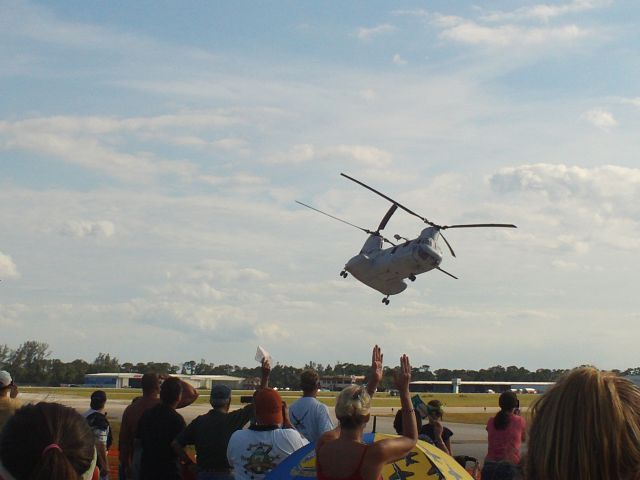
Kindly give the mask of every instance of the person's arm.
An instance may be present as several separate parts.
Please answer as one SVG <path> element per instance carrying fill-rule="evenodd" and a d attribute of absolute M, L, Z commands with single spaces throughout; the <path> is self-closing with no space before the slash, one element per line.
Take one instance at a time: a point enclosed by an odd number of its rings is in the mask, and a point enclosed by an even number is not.
<path fill-rule="evenodd" d="M 318 417 L 319 433 L 322 434 L 325 432 L 335 429 L 329 413 L 327 406 L 323 404 L 320 408 L 321 412 Z"/>
<path fill-rule="evenodd" d="M 185 448 L 176 440 L 172 440 L 171 447 L 178 459 L 180 463 L 186 466 L 192 465 L 194 463 L 190 456 L 186 453 Z"/>
<path fill-rule="evenodd" d="M 112 429 L 107 419 L 107 423 L 108 429 L 106 447 L 107 451 L 110 449 L 113 443 Z M 105 420 L 106 418 L 106 412 L 105 414 Z"/>
<path fill-rule="evenodd" d="M 450 455 L 450 451 L 447 446 L 443 438 L 444 433 L 444 429 L 440 421 L 436 421 L 433 423 L 434 441 L 436 446 Z"/>
<path fill-rule="evenodd" d="M 262 361 L 261 366 L 261 378 L 260 389 L 263 389 L 268 388 L 269 380 L 271 369 L 270 363 L 268 359 L 264 358 Z"/>
<path fill-rule="evenodd" d="M 295 427 L 291 424 L 288 412 L 288 407 L 286 402 L 282 400 L 283 427 L 282 425 L 283 430 L 284 429 L 294 429 L 295 431 Z"/>
<path fill-rule="evenodd" d="M 123 413 L 119 435 L 118 445 L 119 453 L 119 461 L 125 473 L 130 469 L 133 449 L 133 435 L 131 435 L 129 424 L 129 407 L 127 407 Z"/>
<path fill-rule="evenodd" d="M 195 402 L 195 401 L 199 396 L 199 394 L 193 386 L 187 382 L 180 380 L 182 388 L 182 394 L 181 399 L 176 408 L 178 409 L 183 408 L 190 405 Z"/>
<path fill-rule="evenodd" d="M 383 355 L 379 346 L 375 345 L 372 352 L 371 373 L 369 381 L 367 387 L 367 391 L 370 396 L 373 397 L 382 378 L 383 374 Z"/>
<path fill-rule="evenodd" d="M 101 474 L 108 471 L 108 466 L 107 453 L 106 448 L 104 443 L 97 441 L 96 444 L 96 448 L 97 460 L 96 464 L 98 467 Z"/>
<path fill-rule="evenodd" d="M 14 383 L 12 382 L 10 386 L 10 398 L 12 398 L 12 399 L 17 397 L 19 393 L 18 386 Z"/>
<path fill-rule="evenodd" d="M 451 444 L 450 437 L 447 437 L 446 441 L 445 439 L 445 444 L 447 448 L 447 453 L 451 456 L 453 456 L 453 453 L 451 448 Z"/>
<path fill-rule="evenodd" d="M 402 412 L 402 436 L 389 439 L 382 440 L 373 444 L 373 454 L 375 459 L 381 464 L 386 464 L 400 459 L 407 455 L 416 444 L 418 436 L 417 425 L 413 406 L 411 400 L 409 390 L 409 385 L 411 378 L 411 369 L 409 358 L 404 354 L 400 360 L 400 372 L 394 372 L 394 380 L 397 388 L 400 392 L 400 396 Z"/>

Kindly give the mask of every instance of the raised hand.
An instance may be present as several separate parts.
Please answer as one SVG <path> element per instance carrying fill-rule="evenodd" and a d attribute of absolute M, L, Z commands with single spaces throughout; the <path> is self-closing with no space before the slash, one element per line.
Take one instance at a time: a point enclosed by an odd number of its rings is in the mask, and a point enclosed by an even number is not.
<path fill-rule="evenodd" d="M 378 385 L 382 379 L 383 375 L 383 355 L 379 346 L 375 345 L 372 352 L 371 371 L 370 378 L 367 387 L 367 391 L 371 397 L 375 393 Z"/>
<path fill-rule="evenodd" d="M 371 373 L 373 378 L 375 378 L 377 384 L 382 380 L 383 374 L 383 355 L 379 346 L 377 345 L 373 346 L 372 356 Z"/>
<path fill-rule="evenodd" d="M 411 380 L 411 367 L 410 363 L 409 358 L 406 354 L 403 354 L 400 359 L 400 368 L 394 371 L 394 381 L 396 388 L 400 391 L 409 391 L 409 384 Z"/>
<path fill-rule="evenodd" d="M 261 364 L 261 372 L 263 376 L 267 376 L 270 374 L 271 370 L 271 366 L 269 361 L 267 358 L 263 358 Z"/>

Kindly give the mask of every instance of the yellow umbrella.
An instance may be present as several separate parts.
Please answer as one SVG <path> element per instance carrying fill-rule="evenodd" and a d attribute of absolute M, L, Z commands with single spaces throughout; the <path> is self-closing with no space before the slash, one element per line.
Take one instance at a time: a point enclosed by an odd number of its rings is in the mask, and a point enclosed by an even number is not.
<path fill-rule="evenodd" d="M 426 442 L 419 440 L 414 448 L 404 458 L 385 466 L 381 473 L 383 480 L 474 480 L 469 474 L 455 459 L 436 447 Z M 283 479 L 305 480 L 316 476 L 315 450 L 311 444 L 293 453 L 266 477 L 270 480 Z M 394 437 L 394 435 L 368 433 L 364 435 L 364 443 L 371 443 L 386 438 Z"/>

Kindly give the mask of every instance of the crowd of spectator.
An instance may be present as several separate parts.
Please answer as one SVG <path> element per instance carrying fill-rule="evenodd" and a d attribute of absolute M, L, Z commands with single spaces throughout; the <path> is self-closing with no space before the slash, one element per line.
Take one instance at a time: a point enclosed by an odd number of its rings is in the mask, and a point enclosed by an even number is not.
<path fill-rule="evenodd" d="M 210 393 L 211 410 L 187 424 L 178 410 L 192 404 L 199 396 L 191 385 L 175 377 L 161 377 L 152 373 L 142 376 L 142 396 L 134 400 L 123 413 L 119 437 L 119 479 L 153 480 L 261 480 L 293 452 L 310 443 L 314 445 L 318 480 L 379 480 L 383 466 L 406 457 L 420 438 L 452 456 L 451 438 L 454 433 L 443 424 L 444 406 L 437 398 L 417 409 L 408 391 L 412 373 L 408 356 L 403 355 L 393 378 L 402 404 L 393 423 L 398 435 L 367 444 L 362 439 L 371 415 L 371 401 L 382 377 L 383 355 L 378 345 L 372 350 L 371 369 L 367 386 L 350 385 L 337 394 L 335 412 L 338 424 L 334 426 L 328 408 L 316 398 L 320 387 L 317 371 L 304 370 L 299 381 L 303 396 L 288 407 L 276 390 L 269 388 L 270 361 L 262 361 L 260 386 L 244 407 L 231 411 L 232 390 L 223 385 L 215 385 Z M 518 396 L 509 390 L 499 396 L 500 411 L 487 422 L 488 449 L 482 470 L 482 480 L 640 480 L 640 389 L 622 377 L 585 366 L 569 372 L 532 404 L 528 426 L 520 412 Z M 0 371 L 0 480 L 105 480 L 109 478 L 108 452 L 113 442 L 113 433 L 106 414 L 107 393 L 99 389 L 91 395 L 90 408 L 81 415 L 70 407 L 48 402 L 21 405 L 17 387 L 9 372 Z M 195 462 L 188 451 L 189 446 L 195 447 Z M 521 455 L 522 443 L 527 441 L 526 455 Z"/>

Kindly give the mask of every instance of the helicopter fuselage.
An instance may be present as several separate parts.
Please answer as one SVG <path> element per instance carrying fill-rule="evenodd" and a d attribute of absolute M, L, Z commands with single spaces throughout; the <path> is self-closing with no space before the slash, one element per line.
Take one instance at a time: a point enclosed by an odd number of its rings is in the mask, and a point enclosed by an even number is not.
<path fill-rule="evenodd" d="M 438 229 L 430 227 L 424 229 L 418 237 L 395 246 L 382 249 L 383 241 L 379 235 L 372 234 L 368 237 L 359 254 L 350 259 L 345 266 L 345 271 L 351 273 L 356 279 L 370 287 L 386 295 L 392 295 L 399 294 L 407 288 L 406 279 L 415 280 L 415 276 L 429 271 L 439 266 L 442 260 L 442 252 L 438 246 L 437 241 L 440 235 Z"/>

